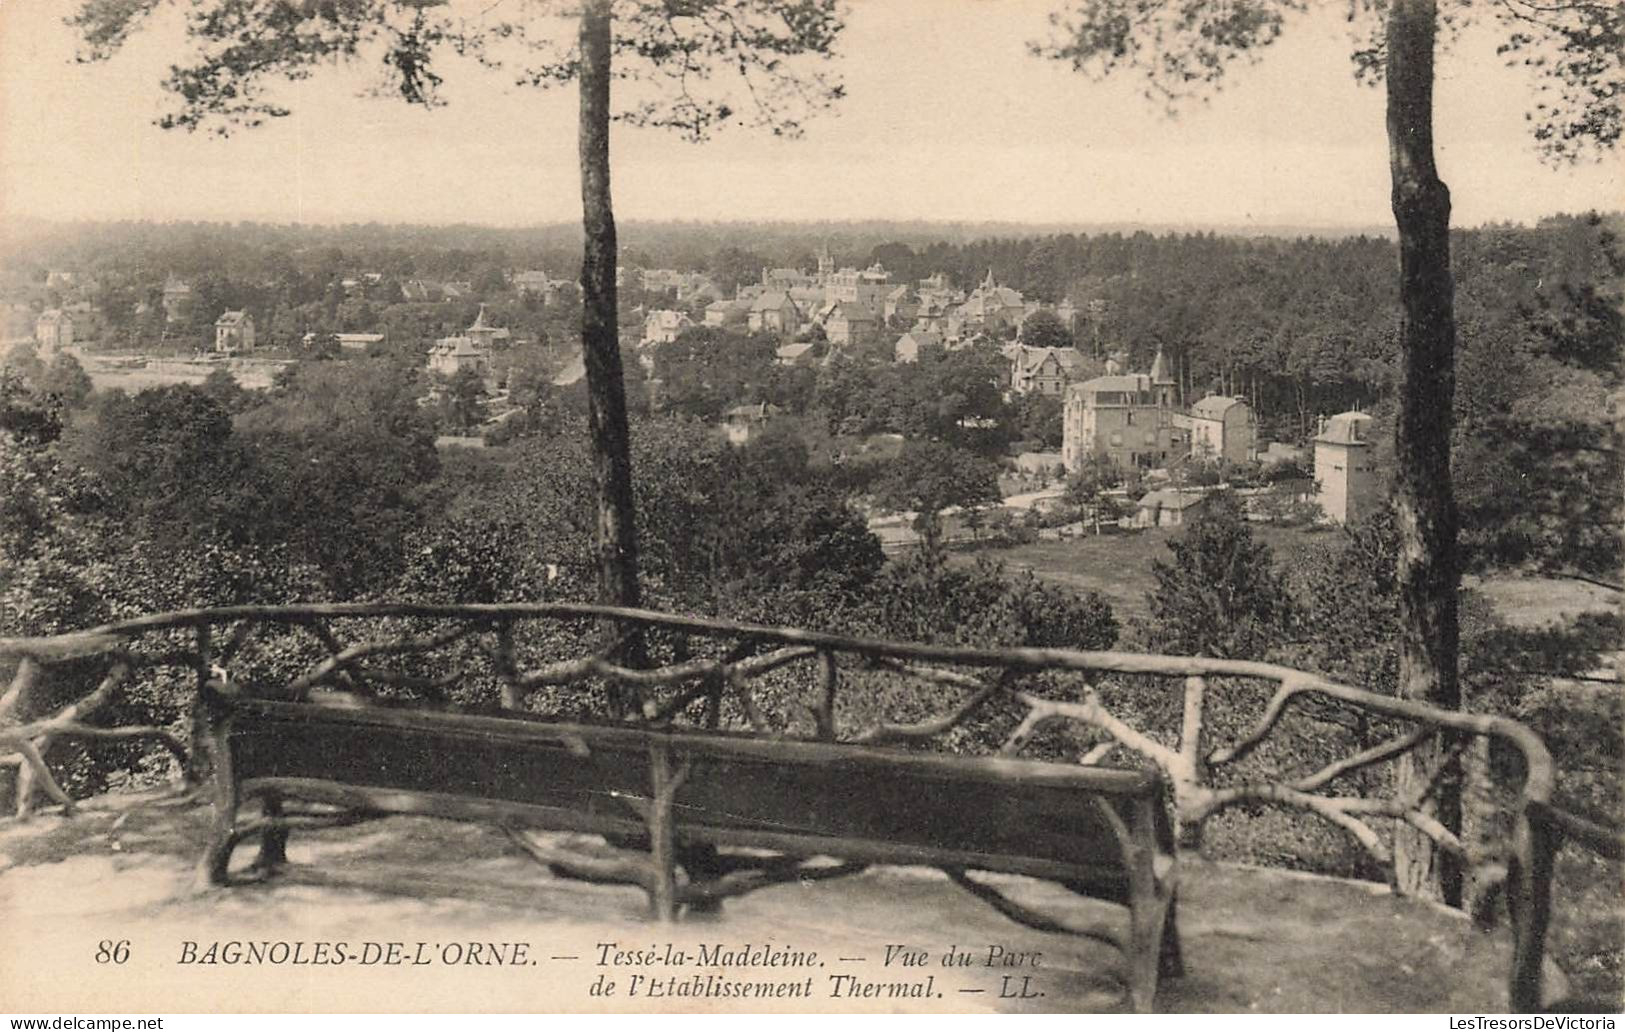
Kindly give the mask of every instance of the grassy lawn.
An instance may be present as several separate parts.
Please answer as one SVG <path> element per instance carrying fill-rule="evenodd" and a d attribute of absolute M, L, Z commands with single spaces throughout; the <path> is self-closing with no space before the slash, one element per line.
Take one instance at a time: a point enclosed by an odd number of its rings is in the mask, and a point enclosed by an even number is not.
<path fill-rule="evenodd" d="M 1168 559 L 1167 541 L 1181 533 L 1180 528 L 1155 528 L 1137 532 L 1085 536 L 1066 540 L 1049 540 L 1014 546 L 953 553 L 952 562 L 969 564 L 984 556 L 1003 562 L 1010 571 L 1029 570 L 1040 578 L 1082 592 L 1097 592 L 1109 600 L 1120 621 L 1147 616 L 1146 594 L 1154 587 L 1151 565 L 1155 559 Z M 1270 544 L 1279 562 L 1321 543 L 1330 544 L 1336 540 L 1336 531 L 1278 528 L 1259 525 L 1253 527 L 1255 537 Z"/>

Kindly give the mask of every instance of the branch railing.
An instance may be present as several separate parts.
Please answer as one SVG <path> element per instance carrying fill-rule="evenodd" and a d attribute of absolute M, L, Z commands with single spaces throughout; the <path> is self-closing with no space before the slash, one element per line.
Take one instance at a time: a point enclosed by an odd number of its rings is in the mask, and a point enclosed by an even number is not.
<path fill-rule="evenodd" d="M 443 699 L 449 694 L 507 711 L 545 709 L 563 691 L 614 686 L 634 701 L 633 722 L 740 726 L 762 735 L 1020 754 L 1057 726 L 1071 730 L 1072 760 L 1093 765 L 1119 753 L 1159 767 L 1171 787 L 1174 813 L 1188 843 L 1213 816 L 1235 807 L 1273 807 L 1310 814 L 1345 832 L 1373 860 L 1392 872 L 1394 827 L 1415 828 L 1458 862 L 1501 872 L 1514 938 L 1509 1000 L 1520 1011 L 1539 1007 L 1554 855 L 1566 840 L 1615 859 L 1625 852 L 1620 834 L 1555 807 L 1556 770 L 1542 739 L 1526 726 L 1503 716 L 1455 711 L 1353 688 L 1295 669 L 1264 662 L 1049 648 L 981 648 L 908 643 L 699 617 L 569 603 L 460 605 L 345 603 L 200 609 L 157 614 L 45 638 L 0 638 L 0 659 L 16 666 L 0 701 L 0 763 L 15 767 L 18 815 L 26 816 L 40 793 L 70 812 L 74 805 L 46 759 L 54 743 L 75 738 L 150 740 L 175 755 L 187 780 L 200 778 L 208 714 L 203 699 L 224 685 L 274 698 L 299 699 L 318 689 Z M 1471 845 L 1428 813 L 1428 798 L 1475 738 L 1500 743 L 1520 760 L 1508 832 L 1491 845 Z M 1245 765 L 1292 713 L 1311 707 L 1339 709 L 1384 726 L 1384 737 L 1304 771 L 1253 773 Z M 192 681 L 189 733 L 158 726 L 102 727 L 87 723 L 130 683 L 163 668 L 183 670 Z M 1114 713 L 1103 691 L 1114 679 L 1175 681 L 1181 688 L 1177 733 L 1148 734 Z M 1228 742 L 1210 743 L 1210 696 L 1246 682 L 1274 687 L 1257 717 Z M 1343 787 L 1410 752 L 1426 748 L 1438 761 L 1405 795 L 1379 796 Z M 46 715 L 24 718 L 52 671 L 88 666 L 102 672 L 93 689 Z M 613 662 L 617 641 L 582 655 L 578 642 L 602 639 L 606 625 L 657 640 L 652 667 L 635 670 Z M 899 717 L 874 698 L 876 678 L 923 688 L 890 710 L 928 710 Z"/>

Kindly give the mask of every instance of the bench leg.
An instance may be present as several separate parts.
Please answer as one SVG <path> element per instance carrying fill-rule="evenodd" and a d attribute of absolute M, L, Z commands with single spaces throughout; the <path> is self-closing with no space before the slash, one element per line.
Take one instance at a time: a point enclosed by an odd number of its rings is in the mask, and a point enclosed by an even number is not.
<path fill-rule="evenodd" d="M 676 858 L 675 830 L 672 821 L 672 810 L 676 795 L 688 775 L 687 761 L 674 768 L 670 749 L 663 741 L 651 745 L 651 761 L 652 795 L 647 808 L 646 823 L 649 829 L 651 842 L 650 853 L 653 881 L 649 894 L 653 917 L 662 922 L 675 922 L 677 914 L 677 897 L 675 876 Z"/>
<path fill-rule="evenodd" d="M 239 806 L 239 794 L 228 743 L 225 722 L 214 716 L 205 722 L 203 741 L 213 768 L 213 789 L 214 825 L 211 840 L 203 860 L 203 874 L 209 884 L 221 887 L 229 883 L 228 873 L 231 856 L 239 839 L 236 833 L 236 819 Z"/>
<path fill-rule="evenodd" d="M 231 856 L 238 841 L 235 831 L 235 813 L 223 811 L 216 818 L 214 830 L 203 860 L 203 875 L 210 885 L 223 886 L 229 884 L 228 872 Z"/>
<path fill-rule="evenodd" d="M 1152 1013 L 1159 977 L 1164 965 L 1167 921 L 1171 908 L 1171 899 L 1156 892 L 1149 898 L 1137 898 L 1131 908 L 1131 937 L 1128 961 L 1130 1002 L 1135 1013 Z"/>
<path fill-rule="evenodd" d="M 1158 975 L 1163 978 L 1175 978 L 1184 976 L 1184 968 L 1181 944 L 1178 931 L 1177 912 L 1177 895 L 1169 899 L 1164 920 L 1159 957 Z"/>
<path fill-rule="evenodd" d="M 695 843 L 676 847 L 676 861 L 686 872 L 689 883 L 707 883 L 715 880 L 725 871 L 717 849 L 713 844 Z M 723 902 L 719 899 L 692 900 L 685 905 L 685 913 L 692 915 L 706 914 L 710 915 L 721 914 Z"/>
<path fill-rule="evenodd" d="M 263 816 L 270 824 L 262 834 L 256 866 L 270 876 L 286 864 L 286 845 L 289 829 L 277 823 L 283 812 L 282 800 L 279 796 L 268 795 L 263 798 L 262 805 Z"/>

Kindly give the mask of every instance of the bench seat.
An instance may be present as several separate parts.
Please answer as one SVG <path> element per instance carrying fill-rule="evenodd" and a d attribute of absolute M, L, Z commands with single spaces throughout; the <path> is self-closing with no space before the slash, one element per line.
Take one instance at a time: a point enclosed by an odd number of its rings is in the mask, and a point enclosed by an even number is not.
<path fill-rule="evenodd" d="M 496 716 L 237 697 L 222 706 L 215 733 L 219 821 L 206 863 L 211 881 L 228 883 L 231 852 L 245 838 L 261 838 L 261 866 L 272 871 L 283 859 L 286 834 L 302 820 L 336 823 L 382 814 L 418 814 L 520 827 L 586 832 L 648 843 L 657 874 L 675 885 L 677 859 L 687 847 L 751 848 L 800 857 L 828 856 L 841 861 L 936 866 L 999 906 L 997 891 L 965 879 L 965 870 L 997 871 L 1047 879 L 1129 908 L 1129 989 L 1136 1009 L 1149 1010 L 1158 974 L 1178 974 L 1173 842 L 1156 773 L 992 757 L 973 757 L 678 728 L 568 723 L 518 713 Z M 331 815 L 288 814 L 291 803 L 331 806 Z M 262 818 L 244 822 L 237 812 L 249 800 L 261 804 Z M 699 868 L 684 871 L 690 884 L 707 877 Z"/>

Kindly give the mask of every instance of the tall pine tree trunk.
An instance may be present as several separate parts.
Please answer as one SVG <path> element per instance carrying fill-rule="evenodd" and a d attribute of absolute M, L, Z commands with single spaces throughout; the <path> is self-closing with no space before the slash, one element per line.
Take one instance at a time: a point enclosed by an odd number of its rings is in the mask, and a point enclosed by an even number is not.
<path fill-rule="evenodd" d="M 610 189 L 609 139 L 611 63 L 611 0 L 584 0 L 580 26 L 580 115 L 579 140 L 584 234 L 582 342 L 588 397 L 588 423 L 598 495 L 598 518 L 595 545 L 599 603 L 636 608 L 641 602 L 631 469 L 629 430 L 619 343 L 616 282 L 617 244 Z M 620 648 L 620 660 L 636 665 L 642 658 L 641 639 L 635 637 Z M 624 708 L 629 699 L 616 700 Z"/>
<path fill-rule="evenodd" d="M 1396 433 L 1395 505 L 1399 545 L 1399 695 L 1451 709 L 1459 707 L 1457 513 L 1451 485 L 1450 442 L 1452 425 L 1455 332 L 1449 242 L 1450 196 L 1435 167 L 1432 134 L 1432 100 L 1437 13 L 1435 0 L 1391 0 L 1387 26 L 1387 122 L 1394 212 L 1400 244 L 1402 377 Z M 1395 822 L 1396 881 L 1400 890 L 1459 905 L 1462 872 L 1422 834 L 1402 822 Z M 1427 810 L 1449 829 L 1459 832 L 1461 815 L 1459 774 L 1449 770 L 1427 803 Z M 1439 757 L 1437 747 L 1403 757 L 1396 776 L 1401 797 L 1414 790 Z"/>

